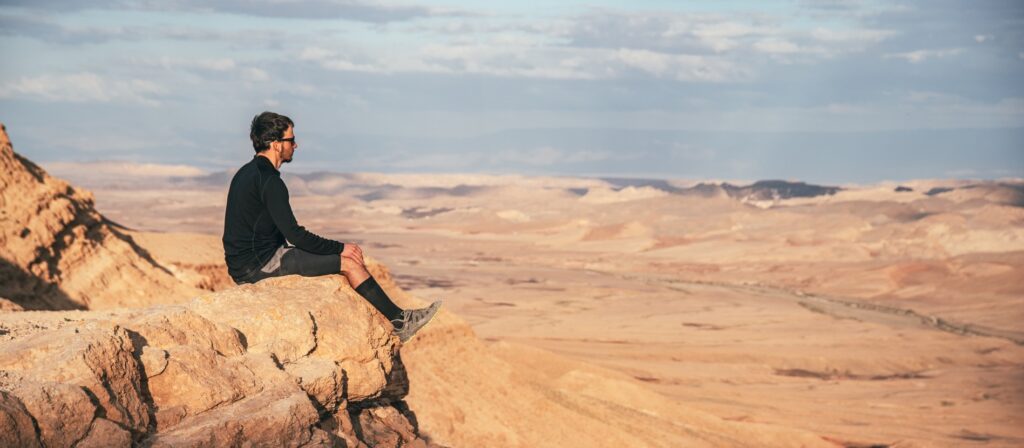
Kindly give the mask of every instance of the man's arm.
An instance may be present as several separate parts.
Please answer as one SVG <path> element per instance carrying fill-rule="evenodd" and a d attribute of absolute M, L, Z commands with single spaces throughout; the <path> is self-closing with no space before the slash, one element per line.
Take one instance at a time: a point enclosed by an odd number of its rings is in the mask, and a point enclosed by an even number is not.
<path fill-rule="evenodd" d="M 344 244 L 339 242 L 321 237 L 307 230 L 298 224 L 289 203 L 289 196 L 286 186 L 280 178 L 276 176 L 268 180 L 264 188 L 263 198 L 271 218 L 286 239 L 300 249 L 317 254 L 341 254 L 344 250 Z"/>

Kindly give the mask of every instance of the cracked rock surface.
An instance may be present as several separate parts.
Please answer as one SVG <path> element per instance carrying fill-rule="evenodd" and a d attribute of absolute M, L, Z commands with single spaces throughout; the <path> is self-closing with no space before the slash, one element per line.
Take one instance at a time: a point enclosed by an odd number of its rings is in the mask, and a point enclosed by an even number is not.
<path fill-rule="evenodd" d="M 246 443 L 269 446 L 429 446 L 406 416 L 411 413 L 402 400 L 408 389 L 398 351 L 399 343 L 385 319 L 337 277 L 305 278 L 291 275 L 201 296 L 186 304 L 107 312 L 80 312 L 60 326 L 37 325 L 36 331 L 23 331 L 0 347 L 0 445 L 9 446 L 231 446 Z M 43 312 L 21 312 L 4 316 L 13 324 L 38 318 Z"/>

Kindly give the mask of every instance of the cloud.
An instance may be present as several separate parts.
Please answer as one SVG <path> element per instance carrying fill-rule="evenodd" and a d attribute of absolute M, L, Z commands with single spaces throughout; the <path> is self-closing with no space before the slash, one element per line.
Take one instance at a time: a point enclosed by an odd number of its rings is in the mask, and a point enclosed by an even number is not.
<path fill-rule="evenodd" d="M 177 58 L 165 56 L 154 58 L 138 58 L 130 60 L 133 65 L 137 66 L 159 68 L 165 70 L 178 70 L 182 69 L 197 70 L 219 72 L 225 72 L 234 70 L 239 67 L 235 59 L 223 57 L 215 58 Z"/>
<path fill-rule="evenodd" d="M 0 35 L 17 36 L 27 36 L 47 42 L 53 43 L 78 45 L 103 43 L 115 39 L 137 39 L 141 37 L 141 30 L 121 27 L 69 27 L 47 19 L 24 15 L 0 14 Z"/>
<path fill-rule="evenodd" d="M 633 50 L 621 49 L 615 55 L 615 59 L 630 67 L 636 68 L 659 78 L 674 79 L 680 81 L 705 81 L 712 82 L 741 80 L 749 75 L 730 61 L 720 58 L 708 57 L 697 55 L 677 55 L 651 52 L 646 50 Z"/>
<path fill-rule="evenodd" d="M 797 3 L 801 8 L 835 11 L 847 11 L 859 9 L 865 3 L 861 0 L 801 0 Z"/>
<path fill-rule="evenodd" d="M 38 10 L 75 11 L 91 9 L 108 10 L 178 11 L 195 12 L 215 12 L 277 18 L 323 19 L 343 19 L 362 22 L 383 23 L 441 16 L 468 16 L 473 14 L 461 10 L 389 3 L 379 1 L 341 0 L 306 0 L 302 1 L 260 0 L 103 0 L 84 2 L 73 0 L 6 0 L 5 5 Z"/>
<path fill-rule="evenodd" d="M 784 39 L 770 38 L 772 39 L 763 39 L 758 41 L 753 44 L 753 48 L 761 52 L 772 54 L 789 54 L 802 52 L 800 47 L 794 43 Z"/>
<path fill-rule="evenodd" d="M 569 46 L 575 47 L 616 49 L 620 48 L 639 49 L 672 53 L 709 54 L 723 53 L 742 47 L 749 39 L 775 35 L 779 32 L 778 28 L 757 23 L 753 17 L 738 16 L 726 17 L 711 14 L 598 11 L 592 13 L 568 18 L 561 28 L 560 37 L 567 40 Z"/>
<path fill-rule="evenodd" d="M 875 43 L 879 43 L 898 34 L 896 30 L 876 29 L 865 28 L 855 29 L 834 29 L 819 27 L 811 31 L 811 36 L 818 41 L 833 43 L 864 44 Z"/>
<path fill-rule="evenodd" d="M 552 46 L 486 45 L 441 45 L 435 44 L 412 49 L 412 53 L 378 58 L 367 55 L 344 54 L 317 47 L 306 48 L 298 54 L 300 60 L 314 62 L 329 70 L 371 73 L 412 73 L 469 74 L 513 78 L 580 80 L 615 79 L 641 76 L 692 82 L 710 82 L 739 81 L 749 77 L 749 72 L 724 58 L 699 55 L 673 54 L 636 49 L 576 49 Z"/>
<path fill-rule="evenodd" d="M 930 59 L 939 59 L 958 55 L 963 52 L 963 48 L 946 48 L 948 49 L 928 50 L 921 50 L 899 53 L 888 53 L 883 55 L 883 59 L 903 59 L 911 63 L 920 63 Z"/>
<path fill-rule="evenodd" d="M 86 173 L 91 177 L 99 179 L 116 179 L 125 177 L 146 178 L 166 178 L 197 177 L 209 174 L 207 171 L 190 165 L 172 164 L 141 163 L 122 161 L 95 161 L 91 162 L 55 162 L 47 163 L 45 168 L 52 173 L 61 176 Z M 102 150 L 109 150 L 109 147 L 103 147 Z"/>
<path fill-rule="evenodd" d="M 740 46 L 740 39 L 747 37 L 776 34 L 768 30 L 740 23 L 728 21 L 716 21 L 709 23 L 703 23 L 693 27 L 691 34 L 715 52 L 722 52 L 734 49 Z"/>
<path fill-rule="evenodd" d="M 163 87 L 151 81 L 138 79 L 120 80 L 110 80 L 90 72 L 60 75 L 44 75 L 33 77 L 24 77 L 0 86 L 0 98 L 21 98 L 51 102 L 72 102 L 76 103 L 89 102 L 118 102 L 139 104 L 147 106 L 159 106 L 162 102 L 157 98 L 167 93 Z"/>
<path fill-rule="evenodd" d="M 266 82 L 272 79 L 271 75 L 262 68 L 253 66 L 252 62 L 241 62 L 233 58 L 223 57 L 204 58 L 200 57 L 195 58 L 162 56 L 160 57 L 130 58 L 119 62 L 122 67 L 133 69 L 129 71 L 121 71 L 123 76 L 133 72 L 136 76 L 149 77 L 161 77 L 169 81 L 185 81 L 192 84 L 203 82 L 215 82 L 224 81 L 235 82 L 239 80 L 249 84 Z M 189 76 L 189 72 L 198 76 Z"/>
<path fill-rule="evenodd" d="M 983 43 L 990 40 L 994 39 L 994 36 L 990 34 L 984 35 L 979 34 L 974 36 L 974 40 L 978 43 Z"/>
<path fill-rule="evenodd" d="M 752 10 L 728 15 L 700 13 L 658 13 L 603 11 L 570 18 L 562 37 L 573 47 L 615 49 L 619 48 L 640 49 L 674 54 L 723 55 L 731 58 L 735 63 L 750 66 L 758 65 L 758 60 L 748 60 L 745 56 L 765 55 L 777 60 L 786 55 L 803 55 L 807 61 L 836 57 L 848 53 L 859 52 L 899 34 L 897 31 L 866 25 L 859 20 L 841 20 L 830 26 L 809 28 L 807 23 L 786 15 L 759 13 Z"/>
<path fill-rule="evenodd" d="M 297 38 L 299 33 L 283 29 L 275 30 L 274 34 L 267 34 L 262 30 L 253 29 L 231 30 L 202 28 L 194 26 L 167 25 L 139 26 L 106 24 L 102 26 L 90 26 L 73 24 L 80 19 L 64 17 L 59 21 L 42 16 L 32 16 L 21 14 L 0 14 L 0 36 L 15 36 L 26 37 L 53 44 L 74 46 L 97 45 L 112 42 L 138 42 L 150 40 L 167 40 L 205 42 L 243 46 L 247 48 L 261 47 L 268 48 L 279 47 L 282 40 L 292 40 Z"/>
<path fill-rule="evenodd" d="M 267 72 L 259 68 L 253 68 L 251 67 L 242 69 L 241 73 L 244 80 L 248 82 L 263 82 L 270 81 L 271 78 Z"/>

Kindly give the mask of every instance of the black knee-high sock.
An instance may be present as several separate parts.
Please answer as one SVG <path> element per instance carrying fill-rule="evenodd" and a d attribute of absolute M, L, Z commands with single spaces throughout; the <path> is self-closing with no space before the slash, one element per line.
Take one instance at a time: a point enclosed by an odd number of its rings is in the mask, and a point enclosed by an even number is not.
<path fill-rule="evenodd" d="M 369 302 L 381 313 L 390 320 L 398 319 L 401 315 L 402 309 L 392 302 L 391 300 L 375 279 L 371 276 L 355 288 L 355 291 L 365 298 Z"/>

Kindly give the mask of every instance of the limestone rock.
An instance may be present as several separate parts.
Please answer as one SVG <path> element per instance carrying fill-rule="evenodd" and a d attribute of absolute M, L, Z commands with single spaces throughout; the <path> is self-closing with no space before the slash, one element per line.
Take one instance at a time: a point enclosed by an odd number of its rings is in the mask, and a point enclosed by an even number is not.
<path fill-rule="evenodd" d="M 48 175 L 42 168 L 14 152 L 4 128 L 0 124 L 0 295 L 27 309 L 106 309 L 122 306 L 142 306 L 180 301 L 196 295 L 198 290 L 175 277 L 172 272 L 158 263 L 121 228 L 110 222 L 95 210 L 93 194 Z"/>
<path fill-rule="evenodd" d="M 356 434 L 354 425 L 348 410 L 343 410 L 342 412 L 338 412 L 320 422 L 320 427 L 330 434 L 331 438 L 340 441 L 343 446 L 354 448 L 366 448 L 367 446 Z"/>
<path fill-rule="evenodd" d="M 284 367 L 287 372 L 298 380 L 300 387 L 324 409 L 336 410 L 341 402 L 347 374 L 337 362 L 324 359 L 307 357 Z"/>
<path fill-rule="evenodd" d="M 101 409 L 106 418 L 132 430 L 144 432 L 149 424 L 149 409 L 143 398 L 139 362 L 133 355 L 135 348 L 127 331 L 118 325 L 103 321 L 85 322 L 80 327 L 66 327 L 56 331 L 39 333 L 0 346 L 0 370 L 14 371 L 24 378 L 30 378 L 34 381 L 63 383 L 81 387 Z"/>
<path fill-rule="evenodd" d="M 152 307 L 131 316 L 132 322 L 131 328 L 140 338 L 141 345 L 162 348 L 180 345 L 209 348 L 224 356 L 231 356 L 243 353 L 245 349 L 240 338 L 240 334 L 233 328 L 223 325 L 219 325 L 182 306 Z"/>
<path fill-rule="evenodd" d="M 313 436 L 312 427 L 318 420 L 318 413 L 303 391 L 297 387 L 283 387 L 266 391 L 184 421 L 171 430 L 159 433 L 150 441 L 153 447 L 208 447 L 239 446 L 245 442 L 254 443 L 261 446 L 299 447 L 309 442 Z"/>
<path fill-rule="evenodd" d="M 20 399 L 9 393 L 0 390 L 0 446 L 11 447 L 41 447 L 40 443 L 36 437 L 35 429 L 32 417 Z"/>
<path fill-rule="evenodd" d="M 10 339 L 0 341 L 0 414 L 0 446 L 234 446 L 367 446 L 382 443 L 422 446 L 417 430 L 393 406 L 409 389 L 397 352 L 398 341 L 386 320 L 337 277 L 316 279 L 287 277 L 203 296 L 187 304 L 108 312 L 18 313 L 11 328 L 33 327 L 32 331 L 15 331 Z M 353 420 L 348 404 L 356 403 L 359 409 L 376 409 Z M 362 428 L 374 439 L 364 442 Z"/>
<path fill-rule="evenodd" d="M 30 415 L 34 416 L 38 427 L 41 441 L 43 445 L 52 447 L 71 446 L 83 439 L 89 432 L 91 424 L 97 409 L 81 386 L 49 382 L 45 383 L 27 382 L 21 384 L 12 392 L 21 399 Z"/>
<path fill-rule="evenodd" d="M 97 418 L 93 421 L 90 431 L 86 437 L 75 446 L 77 448 L 127 448 L 132 446 L 132 436 L 130 432 L 122 428 L 109 420 L 102 418 Z"/>
<path fill-rule="evenodd" d="M 172 428 L 182 418 L 237 401 L 260 389 L 261 381 L 237 359 L 228 359 L 209 348 L 179 345 L 168 349 L 167 365 L 163 372 L 148 379 L 149 388 L 156 414 L 158 428 Z"/>
<path fill-rule="evenodd" d="M 391 448 L 408 447 L 425 448 L 429 445 L 416 435 L 415 429 L 408 419 L 394 407 L 387 406 L 383 407 L 372 407 L 356 410 L 353 417 L 359 422 L 355 430 L 360 439 L 370 446 Z"/>
<path fill-rule="evenodd" d="M 142 347 L 142 350 L 139 359 L 143 366 L 146 377 L 150 378 L 154 376 L 159 375 L 165 370 L 168 364 L 168 355 L 167 351 L 149 346 Z"/>
<path fill-rule="evenodd" d="M 0 297 L 0 312 L 11 311 L 24 311 L 24 308 L 22 306 L 7 299 Z"/>
<path fill-rule="evenodd" d="M 244 337 L 249 351 L 272 354 L 282 365 L 288 366 L 306 357 L 336 361 L 342 371 L 349 401 L 360 401 L 379 397 L 387 382 L 400 343 L 386 319 L 337 276 L 310 278 L 288 276 L 265 280 L 253 285 L 246 285 L 196 298 L 189 306 L 191 310 L 213 321 L 238 329 Z M 337 373 L 329 369 L 319 369 L 320 382 L 328 382 Z M 307 384 L 312 378 L 308 363 L 303 374 Z"/>

